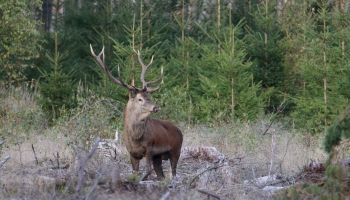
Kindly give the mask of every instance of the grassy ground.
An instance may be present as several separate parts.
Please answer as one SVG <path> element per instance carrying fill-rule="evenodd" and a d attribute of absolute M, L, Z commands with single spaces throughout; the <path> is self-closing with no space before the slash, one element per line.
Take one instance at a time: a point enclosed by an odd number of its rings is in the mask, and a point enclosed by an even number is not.
<path fill-rule="evenodd" d="M 167 199 L 203 199 L 211 192 L 216 194 L 225 199 L 267 199 L 272 193 L 263 189 L 264 185 L 260 185 L 253 181 L 246 181 L 269 175 L 276 175 L 281 182 L 275 186 L 284 186 L 293 183 L 293 177 L 303 169 L 309 162 L 310 158 L 325 162 L 326 156 L 322 148 L 322 138 L 311 136 L 307 133 L 302 133 L 286 128 L 283 123 L 274 123 L 269 128 L 269 119 L 261 119 L 251 123 L 235 123 L 212 126 L 201 125 L 189 126 L 185 124 L 177 124 L 183 132 L 184 138 L 183 147 L 214 147 L 225 155 L 225 159 L 219 162 L 215 162 L 205 157 L 193 157 L 181 158 L 178 167 L 178 175 L 176 180 L 171 181 L 169 161 L 163 163 L 167 178 L 163 181 L 157 182 L 137 182 L 143 175 L 133 176 L 128 155 L 123 142 L 122 127 L 119 128 L 120 139 L 115 143 L 119 151 L 101 149 L 97 150 L 84 169 L 84 183 L 79 191 L 80 197 L 90 199 L 159 199 L 168 195 Z M 1 158 L 8 156 L 12 157 L 0 168 L 0 182 L 2 186 L 0 194 L 1 199 L 25 198 L 30 199 L 73 199 L 77 193 L 79 162 L 84 159 L 98 136 L 106 139 L 113 138 L 115 132 L 118 127 L 109 121 L 115 114 L 121 114 L 112 101 L 105 101 L 89 100 L 82 106 L 57 122 L 55 126 L 49 127 L 44 115 L 29 93 L 21 91 L 17 91 L 10 94 L 2 94 L 4 98 L 0 105 L 1 119 L 0 129 L 2 140 L 8 140 L 1 150 Z M 145 164 L 142 160 L 140 173 L 144 172 Z"/>

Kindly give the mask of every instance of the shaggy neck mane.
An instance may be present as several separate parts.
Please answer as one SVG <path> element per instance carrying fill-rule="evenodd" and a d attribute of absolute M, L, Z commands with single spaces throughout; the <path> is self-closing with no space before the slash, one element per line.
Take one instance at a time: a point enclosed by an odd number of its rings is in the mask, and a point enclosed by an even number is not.
<path fill-rule="evenodd" d="M 128 116 L 125 111 L 124 116 L 124 124 L 126 132 L 133 140 L 137 140 L 141 138 L 146 130 L 146 126 L 150 119 L 149 115 L 145 118 L 141 120 L 137 119 L 139 118 L 139 115 L 134 113 L 135 114 L 130 115 L 130 112 Z"/>

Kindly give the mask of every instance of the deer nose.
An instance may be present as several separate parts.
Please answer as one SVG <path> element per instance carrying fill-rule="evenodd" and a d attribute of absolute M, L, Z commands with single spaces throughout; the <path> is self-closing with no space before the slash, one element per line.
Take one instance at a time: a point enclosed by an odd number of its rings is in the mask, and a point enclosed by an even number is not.
<path fill-rule="evenodd" d="M 153 109 L 153 112 L 156 113 L 159 111 L 158 107 L 155 106 Z"/>

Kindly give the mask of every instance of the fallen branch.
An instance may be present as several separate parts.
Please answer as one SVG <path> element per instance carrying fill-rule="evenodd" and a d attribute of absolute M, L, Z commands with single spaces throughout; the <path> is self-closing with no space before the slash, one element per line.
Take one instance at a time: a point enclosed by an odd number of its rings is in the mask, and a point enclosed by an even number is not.
<path fill-rule="evenodd" d="M 0 167 L 5 163 L 6 163 L 7 160 L 10 159 L 10 156 L 8 156 L 4 158 L 0 163 Z"/>
<path fill-rule="evenodd" d="M 66 164 L 62 166 L 54 166 L 50 169 L 54 169 L 52 170 L 57 169 L 67 169 L 71 166 L 68 164 Z"/>
<path fill-rule="evenodd" d="M 276 113 L 271 115 L 271 119 L 272 118 L 270 122 L 270 123 L 267 128 L 263 133 L 262 135 L 268 134 L 267 133 L 268 129 L 269 130 L 276 119 L 279 113 L 283 112 L 283 111 L 285 108 L 286 107 L 285 100 L 279 105 L 279 106 Z"/>
<path fill-rule="evenodd" d="M 165 200 L 169 197 L 170 193 L 168 190 L 160 199 L 161 200 Z"/>
<path fill-rule="evenodd" d="M 208 171 L 219 168 L 225 166 L 222 164 L 218 165 L 215 166 L 211 167 L 210 167 L 198 174 L 192 179 L 188 187 L 190 189 L 192 184 L 199 176 Z"/>
<path fill-rule="evenodd" d="M 150 171 L 145 173 L 147 174 L 143 175 L 143 176 L 140 181 L 144 181 L 151 173 L 153 170 L 153 169 Z"/>
<path fill-rule="evenodd" d="M 208 200 L 210 196 L 211 196 L 220 200 L 222 198 L 220 196 L 213 192 L 208 191 L 199 189 L 197 189 L 198 192 L 208 195 Z"/>
<path fill-rule="evenodd" d="M 36 165 L 38 165 L 38 161 L 36 153 L 34 147 L 33 143 L 32 145 L 32 151 L 33 151 L 36 163 Z"/>
<path fill-rule="evenodd" d="M 83 179 L 84 169 L 87 163 L 91 158 L 95 152 L 101 139 L 98 137 L 95 143 L 90 151 L 87 155 L 84 160 L 79 160 L 80 164 L 79 165 L 78 176 L 78 180 L 77 185 L 75 189 L 75 192 L 74 199 L 79 199 L 79 197 L 80 191 L 83 185 Z"/>

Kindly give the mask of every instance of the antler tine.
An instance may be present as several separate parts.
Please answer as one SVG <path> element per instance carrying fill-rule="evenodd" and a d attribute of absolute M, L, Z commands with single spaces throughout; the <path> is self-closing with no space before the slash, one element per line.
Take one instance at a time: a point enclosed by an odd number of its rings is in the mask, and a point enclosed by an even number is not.
<path fill-rule="evenodd" d="M 161 67 L 161 74 L 156 80 L 149 82 L 148 83 L 148 84 L 152 84 L 158 82 L 160 80 L 162 80 L 162 81 L 159 85 L 158 87 L 152 88 L 147 88 L 147 89 L 146 91 L 150 93 L 151 93 L 158 90 L 159 89 L 160 89 L 163 84 L 164 83 L 162 78 L 163 78 L 163 67 Z"/>
<path fill-rule="evenodd" d="M 93 50 L 92 46 L 90 43 L 90 48 L 91 52 L 95 59 L 102 69 L 106 72 L 108 76 L 113 82 L 126 88 L 130 90 L 135 90 L 135 87 L 129 85 L 124 83 L 121 78 L 119 66 L 118 67 L 118 72 L 119 80 L 116 79 L 110 72 L 107 67 L 105 63 L 105 61 L 104 46 L 98 56 L 97 57 Z M 101 55 L 103 56 L 102 61 L 101 59 Z"/>
<path fill-rule="evenodd" d="M 141 74 L 140 79 L 143 84 L 143 86 L 142 90 L 149 92 L 153 92 L 157 90 L 161 87 L 162 83 L 157 87 L 155 88 L 150 88 L 146 87 L 150 84 L 153 84 L 158 82 L 162 79 L 163 75 L 163 68 L 161 69 L 161 73 L 160 77 L 153 81 L 147 82 L 145 80 L 145 76 L 147 69 L 151 66 L 153 62 L 154 56 L 152 56 L 150 63 L 147 65 L 144 64 L 142 60 L 140 51 L 138 50 L 139 51 L 134 50 L 135 53 L 137 54 L 139 63 L 141 64 L 142 70 Z"/>

